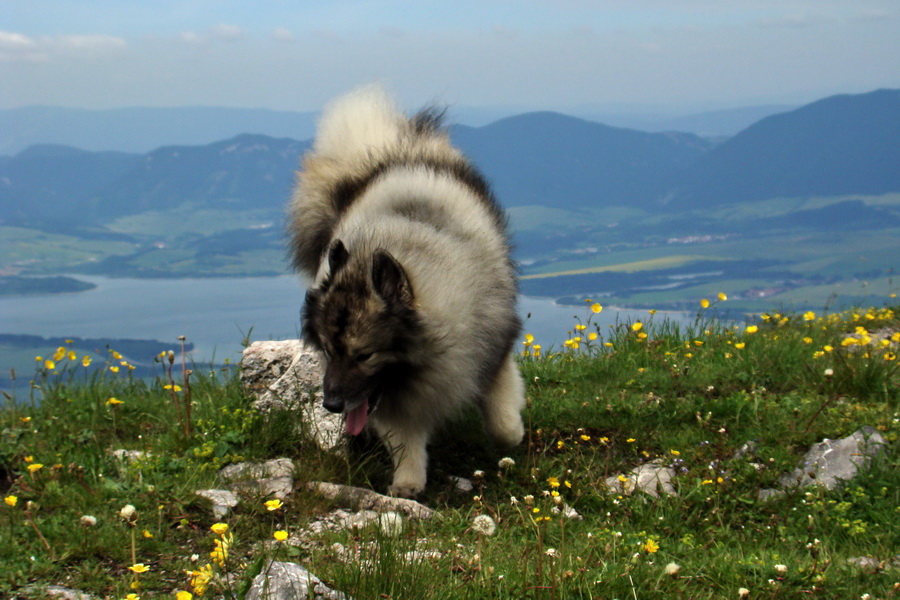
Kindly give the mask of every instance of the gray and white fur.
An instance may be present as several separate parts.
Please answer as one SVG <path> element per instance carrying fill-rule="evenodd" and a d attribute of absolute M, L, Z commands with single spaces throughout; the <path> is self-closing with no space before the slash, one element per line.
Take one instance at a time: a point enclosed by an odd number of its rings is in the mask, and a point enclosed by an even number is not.
<path fill-rule="evenodd" d="M 302 327 L 305 340 L 324 354 L 326 366 L 323 388 L 326 409 L 345 414 L 348 433 L 356 435 L 369 425 L 387 446 L 393 457 L 394 471 L 390 494 L 416 496 L 426 485 L 427 445 L 435 430 L 468 403 L 478 403 L 489 435 L 505 446 L 517 445 L 523 437 L 524 388 L 512 351 L 521 326 L 516 310 L 517 288 L 504 215 L 481 174 L 452 146 L 437 111 L 426 110 L 408 119 L 380 87 L 370 85 L 337 100 L 324 111 L 312 150 L 305 157 L 289 210 L 292 260 L 297 269 L 315 281 L 306 294 Z"/>

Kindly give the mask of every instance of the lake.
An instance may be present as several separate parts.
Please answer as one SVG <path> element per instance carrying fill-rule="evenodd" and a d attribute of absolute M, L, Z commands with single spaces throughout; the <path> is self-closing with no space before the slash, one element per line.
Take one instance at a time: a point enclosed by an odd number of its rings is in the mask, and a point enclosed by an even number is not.
<path fill-rule="evenodd" d="M 242 340 L 252 329 L 251 340 L 287 339 L 299 337 L 299 315 L 305 285 L 295 276 L 252 278 L 188 279 L 133 279 L 78 275 L 77 278 L 96 284 L 96 289 L 75 293 L 0 298 L 0 333 L 72 337 L 152 339 L 175 344 L 178 336 L 184 335 L 196 346 L 192 357 L 200 362 L 209 361 L 239 360 Z M 559 347 L 575 324 L 575 314 L 585 321 L 591 313 L 588 307 L 559 306 L 550 298 L 521 297 L 519 308 L 527 331 L 546 349 L 552 345 Z M 648 311 L 607 308 L 592 320 L 605 328 L 616 321 L 649 320 Z M 694 318 L 693 314 L 670 313 L 654 315 L 657 321 L 666 318 L 689 324 Z"/>

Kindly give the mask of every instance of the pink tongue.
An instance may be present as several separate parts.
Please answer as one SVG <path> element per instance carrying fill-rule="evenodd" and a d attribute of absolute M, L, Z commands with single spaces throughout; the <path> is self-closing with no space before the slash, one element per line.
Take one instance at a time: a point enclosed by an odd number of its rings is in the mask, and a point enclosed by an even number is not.
<path fill-rule="evenodd" d="M 359 435 L 362 431 L 367 421 L 368 405 L 368 401 L 366 398 L 359 406 L 345 414 L 345 425 L 347 433 L 354 436 Z"/>

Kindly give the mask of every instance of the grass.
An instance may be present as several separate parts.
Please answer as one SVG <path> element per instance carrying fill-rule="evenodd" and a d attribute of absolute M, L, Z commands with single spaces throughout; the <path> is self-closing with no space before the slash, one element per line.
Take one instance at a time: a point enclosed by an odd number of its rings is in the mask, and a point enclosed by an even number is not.
<path fill-rule="evenodd" d="M 831 315 L 765 314 L 748 329 L 715 321 L 716 301 L 689 328 L 654 320 L 652 324 L 620 323 L 605 330 L 580 322 L 564 348 L 538 348 L 539 339 L 520 346 L 528 397 L 526 442 L 505 454 L 489 445 L 473 414 L 464 414 L 435 440 L 425 501 L 442 515 L 428 522 L 404 521 L 402 531 L 380 526 L 311 535 L 300 531 L 331 506 L 302 490 L 306 480 L 325 480 L 385 489 L 388 457 L 376 447 L 354 449 L 347 458 L 323 454 L 305 440 L 286 413 L 256 414 L 233 371 L 194 366 L 189 376 L 161 355 L 157 380 L 148 382 L 106 370 L 87 376 L 65 357 L 50 372 L 44 364 L 0 413 L 0 492 L 0 596 L 10 596 L 29 584 L 36 599 L 42 586 L 60 584 L 107 598 L 174 598 L 178 591 L 213 597 L 241 597 L 268 557 L 301 562 L 332 587 L 357 598 L 737 598 L 742 587 L 754 598 L 897 598 L 900 571 L 889 566 L 860 568 L 846 562 L 851 556 L 890 560 L 900 546 L 900 371 L 897 345 L 859 344 L 881 329 L 900 330 L 895 308 L 859 309 Z M 795 467 L 810 443 L 848 435 L 867 424 L 889 439 L 888 451 L 873 459 L 869 469 L 839 490 L 805 489 L 763 503 L 756 495 Z M 216 528 L 208 506 L 193 492 L 216 485 L 216 471 L 230 462 L 290 456 L 297 466 L 297 492 L 272 511 L 263 497 L 247 499 Z M 624 495 L 608 491 L 604 483 L 649 460 L 661 460 L 675 469 L 677 496 Z M 475 490 L 460 494 L 446 480 L 451 474 L 472 478 Z M 110 453 L 119 448 L 142 450 L 145 457 L 125 464 Z M 576 509 L 583 519 L 567 519 L 553 511 L 564 504 Z M 757 446 L 748 456 L 735 454 L 749 440 Z M 281 530 L 292 536 L 282 543 L 272 536 Z M 857 343 L 841 343 L 848 332 Z"/>

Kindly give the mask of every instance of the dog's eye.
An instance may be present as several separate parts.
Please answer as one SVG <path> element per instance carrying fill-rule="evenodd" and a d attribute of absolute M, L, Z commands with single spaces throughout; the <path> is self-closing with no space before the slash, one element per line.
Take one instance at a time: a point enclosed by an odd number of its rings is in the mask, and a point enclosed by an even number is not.
<path fill-rule="evenodd" d="M 370 359 L 373 355 L 373 353 L 360 353 L 355 356 L 355 358 L 356 362 L 361 363 L 365 362 Z"/>

